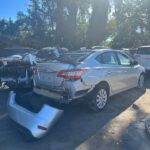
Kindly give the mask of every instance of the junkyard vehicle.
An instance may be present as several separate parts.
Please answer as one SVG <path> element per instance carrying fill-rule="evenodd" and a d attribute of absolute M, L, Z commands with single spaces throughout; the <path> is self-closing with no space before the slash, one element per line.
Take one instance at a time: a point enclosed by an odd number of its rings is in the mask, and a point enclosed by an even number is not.
<path fill-rule="evenodd" d="M 135 61 L 130 57 L 124 53 L 120 51 L 111 50 L 103 49 L 105 50 L 85 51 L 86 52 L 80 51 L 65 54 L 63 58 L 58 59 L 60 60 L 49 61 L 37 64 L 37 69 L 35 73 L 34 82 L 34 93 L 52 98 L 55 101 L 62 103 L 68 103 L 76 101 L 80 98 L 87 96 L 88 102 L 89 107 L 96 111 L 98 111 L 105 107 L 107 101 L 109 97 L 113 95 L 121 92 L 138 86 L 142 88 L 144 81 L 144 72 L 145 72 L 144 68 Z"/>
<path fill-rule="evenodd" d="M 20 87 L 31 87 L 32 85 L 32 78 L 33 76 L 31 67 L 36 63 L 36 59 L 35 54 L 36 54 L 36 50 L 27 48 L 8 48 L 0 50 L 0 79 L 1 85 L 7 84 L 5 85 L 9 86 L 12 89 Z"/>
<path fill-rule="evenodd" d="M 124 49 L 122 49 L 123 51 L 124 52 L 130 56 L 134 58 L 134 56 L 137 51 L 137 49 L 136 49 L 122 48 Z"/>
<path fill-rule="evenodd" d="M 137 50 L 137 52 L 134 56 L 135 58 L 141 66 L 142 66 L 147 70 L 145 71 L 150 71 L 150 46 L 141 46 L 143 47 L 139 47 Z"/>
<path fill-rule="evenodd" d="M 91 47 L 92 50 L 101 49 L 106 49 L 106 47 L 104 46 L 100 46 L 99 45 Z"/>
<path fill-rule="evenodd" d="M 38 62 L 44 61 L 52 59 L 52 60 L 58 57 L 64 53 L 68 52 L 68 49 L 67 48 L 63 48 L 51 47 L 44 47 L 46 48 L 42 48 L 42 49 L 38 51 L 36 55 L 37 61 Z"/>
<path fill-rule="evenodd" d="M 114 95 L 123 91 L 136 87 L 143 87 L 144 79 L 144 75 L 145 69 L 141 66 L 135 61 L 123 52 L 109 49 L 103 49 L 105 50 L 85 51 L 78 51 L 65 53 L 63 56 L 54 60 L 48 60 L 41 63 L 37 64 L 37 70 L 35 70 L 34 83 L 34 87 L 33 94 L 37 97 L 33 100 L 34 99 L 29 100 L 31 96 L 27 98 L 23 98 L 24 100 L 19 99 L 15 100 L 14 94 L 12 93 L 9 98 L 8 103 L 8 111 L 11 118 L 18 123 L 25 127 L 36 137 L 43 135 L 51 125 L 51 121 L 54 117 L 58 118 L 57 115 L 60 114 L 60 110 L 55 108 L 56 113 L 48 118 L 47 114 L 51 113 L 51 108 L 53 111 L 53 107 L 51 107 L 47 110 L 45 107 L 45 102 L 41 103 L 42 104 L 36 113 L 40 115 L 33 114 L 34 106 L 37 105 L 39 97 L 44 98 L 42 97 L 48 98 L 47 101 L 51 102 L 53 101 L 61 103 L 66 103 L 75 102 L 82 99 L 86 102 L 91 109 L 95 111 L 99 111 L 104 108 L 110 96 Z M 36 127 L 40 124 L 41 128 L 46 130 L 44 131 Z M 45 118 L 43 123 L 39 120 L 43 118 Z M 23 105 L 21 101 L 25 101 Z M 29 106 L 25 105 L 29 104 Z"/>

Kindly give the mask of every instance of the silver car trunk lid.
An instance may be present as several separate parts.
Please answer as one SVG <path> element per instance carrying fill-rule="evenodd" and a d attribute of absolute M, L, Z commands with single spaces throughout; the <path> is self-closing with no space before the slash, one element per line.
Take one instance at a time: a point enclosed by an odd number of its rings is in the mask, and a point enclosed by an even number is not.
<path fill-rule="evenodd" d="M 48 62 L 44 63 L 41 63 L 37 64 L 37 78 L 35 79 L 36 85 L 39 85 L 49 87 L 57 87 L 61 86 L 62 83 L 64 79 L 62 78 L 57 77 L 58 72 L 62 70 L 74 69 L 73 68 L 73 66 L 69 64 L 65 64 L 60 62 Z"/>

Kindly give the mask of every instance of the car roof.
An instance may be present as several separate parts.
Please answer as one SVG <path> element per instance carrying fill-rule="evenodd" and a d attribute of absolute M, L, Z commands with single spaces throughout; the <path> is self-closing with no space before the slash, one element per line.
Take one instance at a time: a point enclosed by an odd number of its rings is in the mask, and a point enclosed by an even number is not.
<path fill-rule="evenodd" d="M 147 46 L 141 46 L 138 48 L 150 48 L 150 45 L 145 45 Z"/>
<path fill-rule="evenodd" d="M 100 52 L 105 52 L 112 51 L 117 52 L 121 52 L 121 50 L 109 49 L 96 49 L 91 51 Z"/>

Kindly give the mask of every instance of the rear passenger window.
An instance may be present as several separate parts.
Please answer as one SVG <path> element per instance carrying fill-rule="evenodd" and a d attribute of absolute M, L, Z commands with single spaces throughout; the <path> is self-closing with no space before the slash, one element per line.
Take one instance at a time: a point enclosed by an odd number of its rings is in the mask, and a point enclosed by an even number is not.
<path fill-rule="evenodd" d="M 97 60 L 102 64 L 109 64 L 114 65 L 118 65 L 118 62 L 116 56 L 114 52 L 106 52 L 98 56 Z"/>

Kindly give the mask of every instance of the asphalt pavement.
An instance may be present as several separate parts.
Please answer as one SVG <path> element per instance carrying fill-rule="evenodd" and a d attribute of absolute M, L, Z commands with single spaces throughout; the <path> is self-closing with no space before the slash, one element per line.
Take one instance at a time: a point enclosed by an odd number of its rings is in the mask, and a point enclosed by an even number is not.
<path fill-rule="evenodd" d="M 98 113 L 92 112 L 87 106 L 83 104 L 73 105 L 66 105 L 64 109 L 64 114 L 51 131 L 43 138 L 39 140 L 32 141 L 28 141 L 24 133 L 19 130 L 9 118 L 7 114 L 7 99 L 9 90 L 0 90 L 0 150 L 57 150 L 72 150 L 76 148 L 98 132 L 106 126 L 110 122 L 134 104 L 138 99 L 144 95 L 149 95 L 150 91 L 146 89 L 141 90 L 136 88 L 130 90 L 111 97 L 105 109 Z M 145 84 L 147 89 L 150 87 L 150 79 L 147 78 Z"/>

